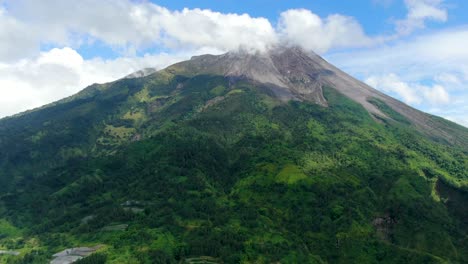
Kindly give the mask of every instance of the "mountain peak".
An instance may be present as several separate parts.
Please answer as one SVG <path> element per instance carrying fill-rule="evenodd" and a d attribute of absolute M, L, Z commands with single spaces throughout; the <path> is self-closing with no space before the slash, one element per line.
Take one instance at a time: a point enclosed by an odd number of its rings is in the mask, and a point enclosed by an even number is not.
<path fill-rule="evenodd" d="M 340 70 L 315 53 L 309 52 L 298 46 L 277 46 L 263 52 L 234 51 L 219 55 L 203 55 L 194 57 L 190 60 L 178 63 L 165 69 L 171 73 L 192 76 L 201 74 L 220 75 L 234 80 L 247 79 L 269 90 L 281 101 L 286 102 L 291 100 L 298 101 L 309 101 L 327 107 L 328 103 L 323 94 L 323 87 L 329 87 L 335 89 L 342 94 L 363 106 L 375 120 L 386 119 L 392 119 L 389 114 L 378 105 L 375 100 L 382 102 L 393 111 L 407 119 L 422 132 L 448 141 L 453 143 L 459 140 L 437 122 L 433 122 L 431 116 L 415 109 L 371 87 Z"/>
<path fill-rule="evenodd" d="M 322 88 L 326 86 L 335 88 L 343 94 L 364 106 L 370 113 L 385 117 L 384 113 L 368 102 L 368 98 L 375 97 L 381 99 L 387 96 L 348 75 L 329 63 L 317 54 L 309 52 L 298 46 L 275 46 L 264 52 L 233 51 L 220 55 L 207 55 L 197 56 L 188 61 L 179 63 L 169 68 L 173 70 L 177 69 L 185 74 L 201 74 L 199 73 L 222 75 L 229 77 L 249 79 L 268 87 L 282 101 L 296 100 L 303 101 L 311 101 L 323 106 L 327 106 L 327 102 L 323 96 Z"/>
<path fill-rule="evenodd" d="M 299 47 L 277 46 L 266 51 L 260 52 L 252 52 L 241 50 L 229 52 L 218 56 L 210 55 L 197 56 L 188 61 L 177 64 L 171 69 L 182 69 L 186 73 L 201 73 L 221 75 L 233 78 L 245 78 L 256 82 L 268 88 L 282 101 L 297 100 L 304 101 L 302 100 L 312 101 L 323 106 L 327 105 L 321 89 L 322 85 L 318 79 L 323 74 L 329 74 L 328 70 L 322 70 L 319 63 L 326 62 L 315 54 L 307 52 Z"/>

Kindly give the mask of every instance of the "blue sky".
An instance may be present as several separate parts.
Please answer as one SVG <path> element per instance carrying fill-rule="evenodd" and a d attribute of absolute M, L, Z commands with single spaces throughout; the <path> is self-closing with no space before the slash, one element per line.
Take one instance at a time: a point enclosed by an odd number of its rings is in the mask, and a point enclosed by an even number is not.
<path fill-rule="evenodd" d="M 151 1 L 139 0 L 40 0 L 0 0 L 0 117 L 9 115 L 45 104 L 73 94 L 92 83 L 112 81 L 144 67 L 161 68 L 194 55 L 206 53 L 218 54 L 241 47 L 253 51 L 262 51 L 277 43 L 291 43 L 317 53 L 355 77 L 388 94 L 414 107 L 468 126 L 468 16 L 468 1 L 456 0 L 291 0 L 256 0 L 244 1 L 222 0 Z"/>
<path fill-rule="evenodd" d="M 195 8 L 206 8 L 221 12 L 232 13 L 247 13 L 255 17 L 267 17 L 272 23 L 276 23 L 280 13 L 286 10 L 303 8 L 308 9 L 321 16 L 326 16 L 330 14 L 337 13 L 355 17 L 365 25 L 369 33 L 379 33 L 383 30 L 387 30 L 391 28 L 382 17 L 405 16 L 405 9 L 403 5 L 393 4 L 385 4 L 385 1 L 359 0 L 348 1 L 338 0 L 314 0 L 310 1 L 292 0 L 287 1 L 275 0 L 272 1 L 264 0 L 243 1 L 242 5 L 237 1 L 233 0 L 225 1 L 212 1 L 208 0 L 194 1 L 174 1 L 166 0 L 164 1 L 152 1 L 155 3 L 172 9 Z"/>

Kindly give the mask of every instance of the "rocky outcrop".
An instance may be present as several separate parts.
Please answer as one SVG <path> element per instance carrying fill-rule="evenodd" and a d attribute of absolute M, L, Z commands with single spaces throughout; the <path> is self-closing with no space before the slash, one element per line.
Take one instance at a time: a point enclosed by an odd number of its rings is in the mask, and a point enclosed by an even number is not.
<path fill-rule="evenodd" d="M 103 246 L 99 246 L 91 247 L 82 247 L 72 248 L 66 249 L 53 255 L 53 260 L 49 263 L 52 264 L 70 264 L 75 262 L 80 259 L 81 259 L 90 255 Z"/>
<path fill-rule="evenodd" d="M 394 218 L 388 215 L 380 217 L 378 217 L 373 220 L 372 224 L 376 230 L 376 233 L 380 238 L 381 239 L 389 241 L 391 240 L 391 235 L 393 231 L 393 229 L 397 222 Z"/>

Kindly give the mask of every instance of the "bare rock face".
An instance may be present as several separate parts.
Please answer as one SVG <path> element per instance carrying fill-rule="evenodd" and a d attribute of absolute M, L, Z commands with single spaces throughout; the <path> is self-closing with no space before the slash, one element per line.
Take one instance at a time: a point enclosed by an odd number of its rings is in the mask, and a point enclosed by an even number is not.
<path fill-rule="evenodd" d="M 49 263 L 52 264 L 70 264 L 90 255 L 103 246 L 99 245 L 98 246 L 92 247 L 79 247 L 66 249 L 53 255 L 53 260 Z"/>
<path fill-rule="evenodd" d="M 396 219 L 388 215 L 384 215 L 386 216 L 379 217 L 374 219 L 372 223 L 372 224 L 376 230 L 379 237 L 381 239 L 389 241 L 391 240 L 391 236 L 393 232 L 393 229 L 397 223 Z"/>
<path fill-rule="evenodd" d="M 186 74 L 210 74 L 249 79 L 269 87 L 282 101 L 295 100 L 308 100 L 323 106 L 327 106 L 327 102 L 323 96 L 322 87 L 327 86 L 333 87 L 348 97 L 361 104 L 371 113 L 384 117 L 387 116 L 367 100 L 371 98 L 386 99 L 396 106 L 399 102 L 383 94 L 348 75 L 332 65 L 316 54 L 305 51 L 298 47 L 286 47 L 280 46 L 263 53 L 231 52 L 219 56 L 209 55 L 197 56 L 188 61 L 182 62 L 169 67 L 168 70 Z"/>
<path fill-rule="evenodd" d="M 234 52 L 230 52 L 219 56 L 207 55 L 197 56 L 188 61 L 176 64 L 168 68 L 169 71 L 174 71 L 186 74 L 207 74 L 222 75 L 227 77 L 248 79 L 267 87 L 282 101 L 297 100 L 309 100 L 326 107 L 327 103 L 323 96 L 322 89 L 322 83 L 319 81 L 322 74 L 330 74 L 322 69 L 315 69 L 310 65 L 311 59 L 303 51 L 297 48 L 278 48 L 262 53 Z"/>

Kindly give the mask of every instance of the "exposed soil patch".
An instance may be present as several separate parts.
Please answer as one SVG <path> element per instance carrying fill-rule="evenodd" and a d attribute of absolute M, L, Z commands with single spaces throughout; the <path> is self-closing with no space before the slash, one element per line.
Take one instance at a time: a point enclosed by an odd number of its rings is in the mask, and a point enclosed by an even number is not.
<path fill-rule="evenodd" d="M 73 263 L 78 260 L 88 256 L 92 254 L 102 247 L 101 245 L 97 245 L 99 246 L 91 247 L 85 247 L 69 248 L 57 253 L 53 255 L 54 259 L 49 263 L 51 264 L 69 264 Z"/>

